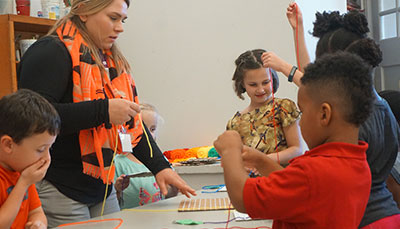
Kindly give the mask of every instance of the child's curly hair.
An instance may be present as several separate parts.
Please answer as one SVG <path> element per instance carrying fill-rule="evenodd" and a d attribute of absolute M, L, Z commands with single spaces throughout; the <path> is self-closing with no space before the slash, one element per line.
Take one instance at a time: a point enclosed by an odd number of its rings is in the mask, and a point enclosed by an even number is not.
<path fill-rule="evenodd" d="M 314 27 L 312 35 L 320 38 L 317 45 L 316 54 L 317 58 L 327 53 L 333 53 L 339 50 L 351 52 L 358 55 L 372 67 L 377 67 L 382 60 L 382 53 L 378 45 L 371 39 L 366 36 L 369 31 L 368 24 L 366 16 L 356 11 L 351 11 L 341 16 L 337 10 L 329 13 L 324 11 L 323 13 L 316 13 L 316 20 L 314 23 Z"/>
<path fill-rule="evenodd" d="M 243 84 L 245 74 L 247 70 L 251 70 L 260 68 L 264 68 L 261 58 L 262 54 L 267 50 L 259 49 L 254 49 L 254 50 L 243 52 L 235 61 L 236 69 L 233 76 L 232 80 L 234 81 L 234 90 L 239 98 L 243 100 L 244 98 L 242 94 L 246 91 Z M 276 71 L 270 68 L 272 76 L 272 83 L 273 93 L 276 93 L 279 87 L 279 79 Z"/>
<path fill-rule="evenodd" d="M 340 51 L 334 54 L 327 54 L 317 59 L 314 63 L 310 63 L 305 69 L 305 72 L 301 80 L 302 85 L 306 87 L 311 98 L 320 101 L 334 101 L 338 110 L 342 115 L 344 120 L 357 126 L 363 123 L 368 117 L 372 110 L 372 104 L 374 99 L 372 85 L 372 77 L 370 67 L 357 55 Z"/>

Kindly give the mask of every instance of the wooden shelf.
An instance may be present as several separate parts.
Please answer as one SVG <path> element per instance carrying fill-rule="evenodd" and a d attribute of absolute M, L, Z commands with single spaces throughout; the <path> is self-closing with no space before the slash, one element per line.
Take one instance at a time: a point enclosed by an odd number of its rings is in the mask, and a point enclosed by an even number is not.
<path fill-rule="evenodd" d="M 19 46 L 16 42 L 20 39 L 30 38 L 38 36 L 40 37 L 45 35 L 54 24 L 55 24 L 56 20 L 32 17 L 21 15 L 7 14 L 5 15 L 0 15 L 0 64 L 1 68 L 0 75 L 0 97 L 13 92 L 17 90 L 17 82 L 16 65 L 19 63 L 16 60 L 16 51 Z"/>

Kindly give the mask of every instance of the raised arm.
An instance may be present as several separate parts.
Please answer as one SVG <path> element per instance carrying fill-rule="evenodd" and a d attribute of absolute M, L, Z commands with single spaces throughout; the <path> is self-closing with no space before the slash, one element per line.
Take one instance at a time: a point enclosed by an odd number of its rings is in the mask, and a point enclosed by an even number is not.
<path fill-rule="evenodd" d="M 306 47 L 304 31 L 303 20 L 302 14 L 300 9 L 296 3 L 290 3 L 287 9 L 286 13 L 289 23 L 291 26 L 293 30 L 294 40 L 296 52 L 296 56 L 297 62 L 299 66 L 298 67 L 301 72 L 304 72 L 304 68 L 310 63 L 310 58 Z"/>
<path fill-rule="evenodd" d="M 267 68 L 268 67 L 274 69 L 274 70 L 282 73 L 287 77 L 289 77 L 290 72 L 292 71 L 293 65 L 289 64 L 289 63 L 282 59 L 273 52 L 266 52 L 264 53 L 263 53 L 261 58 L 263 62 L 263 66 Z M 303 75 L 302 71 L 297 70 L 294 73 L 293 79 L 293 83 L 294 83 L 298 86 L 302 85 L 300 80 Z"/>

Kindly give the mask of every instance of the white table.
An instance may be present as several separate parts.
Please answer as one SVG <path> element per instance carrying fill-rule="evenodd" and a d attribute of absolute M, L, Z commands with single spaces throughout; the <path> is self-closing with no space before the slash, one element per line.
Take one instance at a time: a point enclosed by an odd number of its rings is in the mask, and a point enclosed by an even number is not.
<path fill-rule="evenodd" d="M 125 229 L 130 228 L 151 229 L 167 229 L 183 228 L 188 229 L 211 228 L 225 228 L 225 223 L 202 224 L 200 225 L 181 225 L 173 223 L 174 220 L 188 219 L 205 222 L 226 222 L 228 218 L 228 210 L 210 211 L 184 212 L 178 212 L 179 202 L 187 197 L 180 195 L 176 197 L 139 207 L 95 218 L 92 220 L 97 220 L 117 218 L 122 219 L 124 223 L 118 228 Z M 71 229 L 77 228 L 92 229 L 111 229 L 116 227 L 119 223 L 119 221 L 106 221 L 104 222 L 95 222 L 63 227 L 60 228 Z M 261 226 L 265 226 L 272 227 L 272 220 L 237 221 L 233 220 L 228 225 L 228 227 L 238 226 L 248 228 L 255 228 Z M 201 191 L 197 191 L 197 196 L 192 198 L 220 198 L 228 196 L 226 192 L 212 193 L 201 193 Z M 230 219 L 234 218 L 232 209 L 230 212 Z"/>

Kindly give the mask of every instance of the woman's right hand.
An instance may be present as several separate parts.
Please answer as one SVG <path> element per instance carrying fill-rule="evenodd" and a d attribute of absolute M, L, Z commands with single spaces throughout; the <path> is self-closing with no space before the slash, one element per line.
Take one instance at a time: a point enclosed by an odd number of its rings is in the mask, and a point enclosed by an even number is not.
<path fill-rule="evenodd" d="M 289 23 L 293 29 L 294 31 L 296 28 L 296 19 L 298 16 L 298 25 L 301 26 L 302 26 L 303 20 L 302 14 L 300 9 L 296 3 L 290 3 L 287 9 L 286 14 L 286 15 L 288 19 Z"/>
<path fill-rule="evenodd" d="M 129 100 L 116 98 L 117 99 L 109 99 L 109 119 L 111 124 L 119 125 L 127 122 L 132 118 L 134 118 L 139 112 L 140 114 L 140 109 L 139 105 Z"/>

